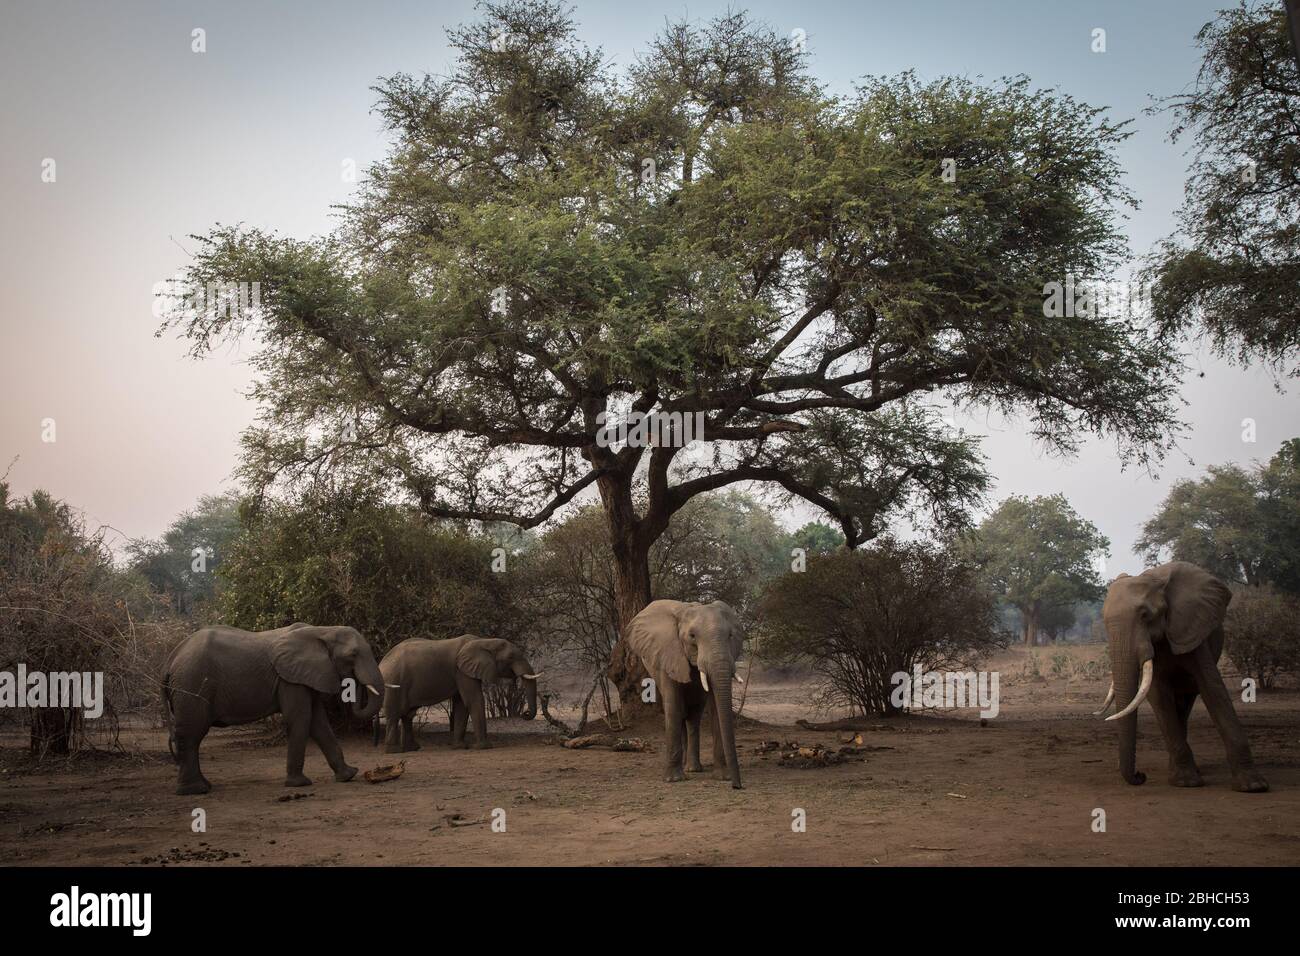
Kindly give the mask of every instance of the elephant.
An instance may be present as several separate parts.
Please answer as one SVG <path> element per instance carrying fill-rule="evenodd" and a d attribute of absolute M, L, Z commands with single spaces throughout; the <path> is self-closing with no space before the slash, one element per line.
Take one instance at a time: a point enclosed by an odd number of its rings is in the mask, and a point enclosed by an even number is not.
<path fill-rule="evenodd" d="M 1169 753 L 1170 784 L 1177 787 L 1198 787 L 1204 784 L 1187 742 L 1188 718 L 1199 693 L 1225 745 L 1234 791 L 1264 792 L 1269 786 L 1254 766 L 1249 744 L 1217 666 L 1224 642 L 1223 623 L 1232 592 L 1220 581 L 1197 565 L 1176 560 L 1133 576 L 1122 574 L 1110 584 L 1102 612 L 1108 639 L 1113 677 L 1110 690 L 1097 716 L 1104 714 L 1114 699 L 1118 711 L 1106 720 L 1119 722 L 1119 761 L 1121 777 L 1131 785 L 1141 785 L 1147 778 L 1135 765 L 1137 709 L 1144 699 L 1151 701 Z"/>
<path fill-rule="evenodd" d="M 177 795 L 208 793 L 212 786 L 200 771 L 198 749 L 209 728 L 245 724 L 281 712 L 289 735 L 285 787 L 311 786 L 303 771 L 307 737 L 316 741 L 339 783 L 353 779 L 358 770 L 347 764 L 326 717 L 322 696 L 339 694 L 343 678 L 355 680 L 357 699 L 351 706 L 356 717 L 370 721 L 382 703 L 382 677 L 368 642 L 354 628 L 295 624 L 274 630 L 253 632 L 225 626 L 209 626 L 192 633 L 173 650 L 165 666 L 162 684 L 165 714 L 170 727 L 169 742 L 178 770 Z M 361 686 L 369 691 L 363 706 Z"/>
<path fill-rule="evenodd" d="M 685 779 L 685 772 L 703 772 L 700 757 L 700 723 L 706 709 L 710 715 L 713 742 L 713 775 L 719 779 L 730 779 L 733 789 L 742 787 L 736 748 L 731 684 L 737 658 L 742 651 L 744 634 L 735 611 L 721 600 L 708 603 L 688 603 L 672 600 L 655 600 L 638 613 L 626 627 L 625 639 L 654 679 L 664 709 L 667 741 L 664 780 L 671 783 Z"/>
<path fill-rule="evenodd" d="M 535 672 L 519 647 L 508 641 L 467 635 L 448 639 L 410 638 L 396 645 L 382 659 L 379 666 L 384 683 L 385 752 L 392 753 L 418 750 L 413 728 L 413 719 L 419 708 L 451 700 L 451 734 L 453 747 L 464 748 L 469 715 L 473 716 L 477 748 L 484 749 L 491 746 L 487 738 L 483 682 L 501 679 L 522 680 L 526 697 L 524 719 L 533 720 L 537 709 L 537 680 L 542 674 Z M 379 732 L 377 721 L 374 741 L 378 743 Z"/>

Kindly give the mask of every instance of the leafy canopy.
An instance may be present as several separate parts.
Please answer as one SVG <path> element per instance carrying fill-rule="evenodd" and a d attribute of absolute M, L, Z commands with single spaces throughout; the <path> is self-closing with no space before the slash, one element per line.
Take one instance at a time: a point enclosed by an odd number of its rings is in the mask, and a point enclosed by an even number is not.
<path fill-rule="evenodd" d="M 1194 160 L 1179 218 L 1180 234 L 1163 242 L 1148 267 L 1148 277 L 1156 281 L 1151 301 L 1154 317 L 1165 332 L 1193 331 L 1204 335 L 1219 354 L 1245 362 L 1256 357 L 1290 369 L 1290 375 L 1300 374 L 1300 325 L 1295 316 L 1300 297 L 1300 89 L 1300 75 L 1282 3 L 1242 4 L 1221 12 L 1198 32 L 1196 39 L 1204 51 L 1204 61 L 1192 92 L 1166 99 L 1160 107 L 1176 117 L 1171 139 L 1192 138 Z"/>
<path fill-rule="evenodd" d="M 671 24 L 623 74 L 581 43 L 569 14 L 555 2 L 484 2 L 482 19 L 450 33 L 458 60 L 447 77 L 395 75 L 377 85 L 378 109 L 394 140 L 330 236 L 302 240 L 235 226 L 212 229 L 188 272 L 190 283 L 259 281 L 261 309 L 174 315 L 197 355 L 246 334 L 258 337 L 260 423 L 246 434 L 244 474 L 254 489 L 353 473 L 411 497 L 428 515 L 541 525 L 586 489 L 599 488 L 616 544 L 643 554 L 693 495 L 748 481 L 823 508 L 852 547 L 878 534 L 895 514 L 914 514 L 941 526 L 960 524 L 988 485 L 977 442 L 944 426 L 925 396 L 1024 414 L 1042 445 L 1070 453 L 1089 432 L 1112 436 L 1128 460 L 1158 457 L 1175 432 L 1175 356 L 1145 330 L 1102 315 L 1047 320 L 1041 307 L 1044 282 L 1107 274 L 1122 259 L 1121 211 L 1132 204 L 1113 153 L 1128 131 L 1065 93 L 1033 91 L 1024 77 L 984 85 L 952 77 L 924 84 L 911 74 L 866 80 L 852 96 L 830 96 L 809 77 L 804 58 L 786 39 L 734 12 L 703 25 Z M 705 439 L 687 449 L 598 446 L 599 415 L 629 411 L 703 413 Z M 943 178 L 944 160 L 955 159 L 956 181 Z"/>

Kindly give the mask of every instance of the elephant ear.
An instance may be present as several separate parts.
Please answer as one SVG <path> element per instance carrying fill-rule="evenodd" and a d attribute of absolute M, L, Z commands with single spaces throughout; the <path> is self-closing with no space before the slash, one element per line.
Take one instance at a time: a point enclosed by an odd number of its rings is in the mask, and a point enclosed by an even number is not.
<path fill-rule="evenodd" d="M 654 601 L 635 616 L 627 627 L 625 637 L 630 647 L 640 658 L 647 671 L 656 676 L 661 673 L 682 684 L 691 680 L 690 665 L 680 634 L 676 602 Z"/>
<path fill-rule="evenodd" d="M 1231 592 L 1222 582 L 1200 567 L 1186 562 L 1172 562 L 1157 571 L 1167 572 L 1166 597 L 1168 608 L 1168 622 L 1166 637 L 1174 653 L 1183 654 L 1193 651 L 1223 624 L 1227 608 L 1231 598 Z"/>
<path fill-rule="evenodd" d="M 497 665 L 492 646 L 493 641 L 485 639 L 472 639 L 467 641 L 457 653 L 457 665 L 461 671 L 469 677 L 483 681 L 495 681 L 498 677 Z"/>
<path fill-rule="evenodd" d="M 340 692 L 341 678 L 333 663 L 327 646 L 322 636 L 327 629 L 303 625 L 296 625 L 282 631 L 272 639 L 270 657 L 279 678 L 287 682 L 304 685 L 324 694 L 336 694 Z"/>

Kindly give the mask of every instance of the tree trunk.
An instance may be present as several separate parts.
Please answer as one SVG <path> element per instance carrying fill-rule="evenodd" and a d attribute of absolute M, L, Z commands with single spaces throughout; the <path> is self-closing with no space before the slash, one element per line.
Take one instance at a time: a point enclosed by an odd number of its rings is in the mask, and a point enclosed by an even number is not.
<path fill-rule="evenodd" d="M 630 651 L 626 642 L 621 636 L 627 625 L 651 600 L 648 547 L 637 547 L 633 541 L 630 547 L 614 549 L 615 593 L 620 638 L 612 649 L 608 675 L 618 688 L 621 712 L 629 719 L 650 707 L 641 700 L 643 678 L 649 676 L 638 656 Z"/>
<path fill-rule="evenodd" d="M 650 707 L 641 701 L 641 682 L 648 675 L 637 655 L 629 650 L 621 635 L 627 625 L 651 600 L 651 586 L 649 569 L 649 550 L 653 539 L 646 524 L 636 516 L 632 495 L 631 480 L 620 475 L 612 475 L 600 478 L 598 486 L 609 526 L 614 567 L 615 600 L 620 637 L 611 651 L 610 662 L 607 675 L 618 687 L 621 713 L 629 720 Z"/>
<path fill-rule="evenodd" d="M 39 759 L 47 754 L 67 755 L 71 750 L 74 733 L 79 723 L 80 712 L 74 709 L 52 708 L 36 708 L 30 712 L 30 753 Z"/>
<path fill-rule="evenodd" d="M 1026 646 L 1034 646 L 1037 644 L 1038 628 L 1038 610 L 1037 606 L 1032 606 L 1027 609 L 1022 609 L 1022 615 L 1024 622 L 1024 642 Z"/>

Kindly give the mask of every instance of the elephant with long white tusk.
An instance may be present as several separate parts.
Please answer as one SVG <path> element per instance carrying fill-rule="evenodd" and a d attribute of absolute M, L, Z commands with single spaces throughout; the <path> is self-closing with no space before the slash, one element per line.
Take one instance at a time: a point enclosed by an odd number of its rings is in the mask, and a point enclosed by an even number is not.
<path fill-rule="evenodd" d="M 351 627 L 320 627 L 299 623 L 278 629 L 256 633 L 225 626 L 206 627 L 190 635 L 170 654 L 163 675 L 163 696 L 178 773 L 177 794 L 206 794 L 212 787 L 199 768 L 198 747 L 210 728 L 248 723 L 278 713 L 283 715 L 288 737 L 286 787 L 310 786 L 311 782 L 303 773 L 307 738 L 316 741 L 339 782 L 351 781 L 358 769 L 347 765 L 325 714 L 323 697 L 341 693 L 351 681 L 353 691 L 365 687 L 368 693 L 363 705 L 359 694 L 351 701 L 354 714 L 364 722 L 374 718 L 382 702 L 382 676 L 367 641 Z"/>
<path fill-rule="evenodd" d="M 1137 708 L 1146 700 L 1155 711 L 1168 749 L 1171 785 L 1193 788 L 1204 784 L 1187 741 L 1188 719 L 1199 694 L 1225 742 L 1233 789 L 1245 792 L 1265 792 L 1269 786 L 1254 766 L 1249 744 L 1217 666 L 1224 642 L 1223 624 L 1232 592 L 1203 568 L 1184 562 L 1171 562 L 1136 576 L 1120 575 L 1110 586 L 1103 609 L 1113 673 L 1112 689 L 1098 714 L 1104 713 L 1113 698 L 1119 710 L 1105 720 L 1119 724 L 1119 760 L 1121 776 L 1132 785 L 1143 784 L 1147 776 L 1136 769 Z"/>

